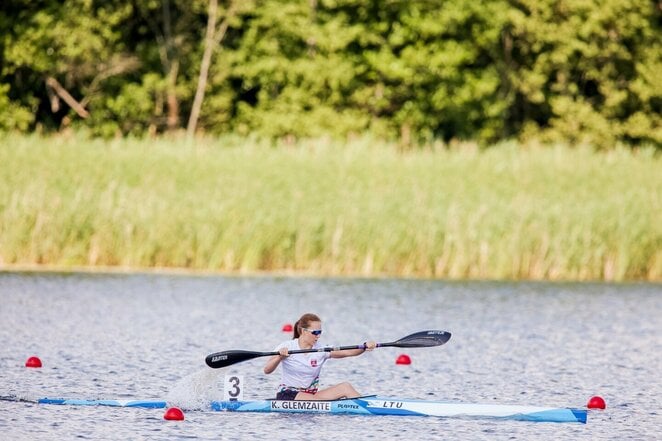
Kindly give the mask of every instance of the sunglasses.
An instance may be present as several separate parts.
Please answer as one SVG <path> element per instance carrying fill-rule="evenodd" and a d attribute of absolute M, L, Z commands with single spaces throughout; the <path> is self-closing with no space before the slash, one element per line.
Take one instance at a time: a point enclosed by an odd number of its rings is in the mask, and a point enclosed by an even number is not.
<path fill-rule="evenodd" d="M 303 330 L 307 331 L 316 336 L 318 336 L 322 334 L 322 330 L 310 330 L 312 329 L 303 328 Z"/>

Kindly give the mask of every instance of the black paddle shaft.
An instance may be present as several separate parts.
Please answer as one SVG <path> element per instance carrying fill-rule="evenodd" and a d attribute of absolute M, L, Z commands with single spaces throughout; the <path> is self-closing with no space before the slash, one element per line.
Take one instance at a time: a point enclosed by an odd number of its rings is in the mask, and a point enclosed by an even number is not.
<path fill-rule="evenodd" d="M 415 333 L 402 338 L 393 342 L 381 343 L 377 343 L 376 347 L 400 347 L 405 348 L 428 347 L 443 345 L 450 339 L 451 335 L 448 331 L 429 330 Z M 278 355 L 280 352 L 261 352 L 242 350 L 229 350 L 211 354 L 206 357 L 205 361 L 208 366 L 212 368 L 221 368 L 260 357 Z M 289 351 L 289 354 L 294 354 L 318 352 L 327 352 L 344 350 L 365 349 L 365 343 L 359 345 L 332 347 L 326 347 L 315 349 L 305 349 Z"/>

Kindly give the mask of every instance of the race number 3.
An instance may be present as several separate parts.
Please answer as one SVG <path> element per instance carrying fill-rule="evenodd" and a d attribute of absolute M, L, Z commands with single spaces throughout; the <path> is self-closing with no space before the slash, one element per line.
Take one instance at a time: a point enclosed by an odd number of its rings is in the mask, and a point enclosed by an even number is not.
<path fill-rule="evenodd" d="M 226 375 L 224 385 L 224 401 L 243 401 L 243 376 L 237 375 Z"/>

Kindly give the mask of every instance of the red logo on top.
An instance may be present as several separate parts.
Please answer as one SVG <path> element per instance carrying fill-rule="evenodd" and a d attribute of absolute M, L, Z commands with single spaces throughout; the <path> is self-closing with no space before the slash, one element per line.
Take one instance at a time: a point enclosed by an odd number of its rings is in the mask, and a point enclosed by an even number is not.
<path fill-rule="evenodd" d="M 310 362 L 310 365 L 313 367 L 317 367 L 317 361 L 316 359 L 312 359 Z"/>

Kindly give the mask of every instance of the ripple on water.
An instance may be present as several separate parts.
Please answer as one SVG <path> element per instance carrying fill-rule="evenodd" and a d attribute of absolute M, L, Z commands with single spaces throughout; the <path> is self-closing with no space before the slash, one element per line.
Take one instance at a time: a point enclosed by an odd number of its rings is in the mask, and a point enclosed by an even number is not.
<path fill-rule="evenodd" d="M 245 439 L 272 440 L 314 436 L 323 439 L 534 439 L 539 440 L 660 439 L 660 385 L 662 292 L 659 284 L 452 283 L 435 281 L 278 278 L 189 277 L 160 275 L 127 275 L 0 273 L 0 342 L 0 395 L 32 400 L 42 397 L 165 399 L 186 409 L 185 422 L 164 421 L 162 409 L 119 409 L 99 407 L 48 406 L 18 401 L 0 401 L 0 429 L 6 439 Z M 602 395 L 608 403 L 606 411 L 590 411 L 588 425 L 463 419 L 218 413 L 204 410 L 206 401 L 221 396 L 220 384 L 226 373 L 243 375 L 246 400 L 273 397 L 279 376 L 261 374 L 264 358 L 212 371 L 203 365 L 206 354 L 227 349 L 270 350 L 290 335 L 280 332 L 281 326 L 305 312 L 315 311 L 324 319 L 324 341 L 333 344 L 356 344 L 366 340 L 391 341 L 420 329 L 446 329 L 454 335 L 443 347 L 405 350 L 387 347 L 356 358 L 329 361 L 321 381 L 326 384 L 349 380 L 363 393 L 450 401 L 583 407 L 591 395 Z M 23 363 L 31 355 L 39 355 L 45 367 L 27 370 Z M 404 351 L 412 357 L 412 366 L 395 365 L 395 358 Z"/>

